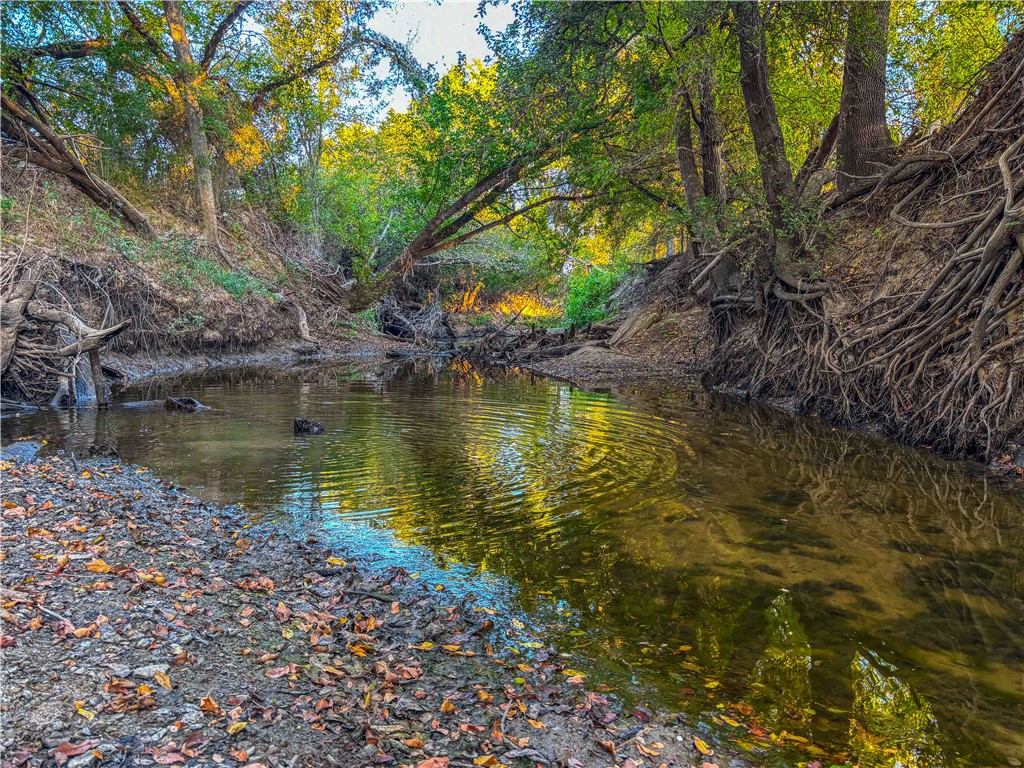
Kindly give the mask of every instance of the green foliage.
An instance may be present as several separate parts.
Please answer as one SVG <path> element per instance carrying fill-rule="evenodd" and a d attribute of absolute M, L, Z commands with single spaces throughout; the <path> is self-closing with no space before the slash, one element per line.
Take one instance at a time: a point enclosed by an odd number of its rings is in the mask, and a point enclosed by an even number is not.
<path fill-rule="evenodd" d="M 196 242 L 184 239 L 175 239 L 165 244 L 161 250 L 161 256 L 167 265 L 163 273 L 164 278 L 185 290 L 199 291 L 203 282 L 219 286 L 237 300 L 241 299 L 248 294 L 273 295 L 260 280 L 246 273 L 232 271 L 202 255 Z"/>
<path fill-rule="evenodd" d="M 484 281 L 483 296 L 528 290 L 568 290 L 575 317 L 598 315 L 603 273 L 620 274 L 616 265 L 557 284 L 569 256 L 602 266 L 616 252 L 637 260 L 684 230 L 701 241 L 729 239 L 753 224 L 764 224 L 761 178 L 742 93 L 734 20 L 728 3 L 516 3 L 516 22 L 489 38 L 494 55 L 486 61 L 461 61 L 438 78 L 418 69 L 403 49 L 368 30 L 380 0 L 282 0 L 246 6 L 196 85 L 218 188 L 273 208 L 282 224 L 302 235 L 307 252 L 342 265 L 368 297 L 387 284 L 380 271 L 416 242 L 422 247 L 441 297 L 470 281 Z M 0 17 L 4 81 L 34 88 L 59 134 L 87 137 L 75 145 L 90 169 L 135 195 L 161 189 L 173 196 L 188 194 L 192 162 L 162 5 L 13 0 Z M 1021 2 L 916 2 L 894 1 L 890 29 L 890 123 L 895 135 L 951 120 L 986 64 L 1024 20 Z M 848 5 L 841 3 L 763 3 L 770 87 L 794 174 L 834 117 L 840 97 Z M 133 261 L 161 256 L 169 279 L 189 291 L 213 283 L 237 298 L 265 289 L 259 280 L 183 249 L 152 255 L 127 236 L 110 216 L 97 209 L 91 216 L 92 243 Z M 721 126 L 726 201 L 719 203 L 709 194 L 687 203 L 677 164 L 680 116 L 692 117 L 692 148 L 703 171 L 699 112 L 711 107 Z M 416 97 L 408 111 L 379 120 L 366 112 L 382 50 L 408 75 Z M 196 56 L 235 4 L 219 0 L 181 5 Z M 791 211 L 775 222 L 778 236 L 797 236 L 813 250 L 819 228 L 810 211 Z M 17 51 L 75 40 L 103 41 L 85 56 L 64 59 L 17 55 Z M 5 226 L 18 216 L 6 197 L 0 206 Z M 483 193 L 472 192 L 496 174 L 504 181 Z M 55 206 L 56 191 L 44 187 L 42 203 Z M 141 33 L 124 9 L 134 9 Z M 66 246 L 82 238 L 69 231 Z"/>
<path fill-rule="evenodd" d="M 567 320 L 575 326 L 581 326 L 600 321 L 608 316 L 608 305 L 611 295 L 623 280 L 626 270 L 620 266 L 614 266 L 607 268 L 593 267 L 589 269 L 574 271 L 568 282 L 568 290 L 565 302 L 564 313 Z"/>
<path fill-rule="evenodd" d="M 369 308 L 357 314 L 357 320 L 360 325 L 367 330 L 376 331 L 380 329 L 380 322 L 374 308 Z"/>

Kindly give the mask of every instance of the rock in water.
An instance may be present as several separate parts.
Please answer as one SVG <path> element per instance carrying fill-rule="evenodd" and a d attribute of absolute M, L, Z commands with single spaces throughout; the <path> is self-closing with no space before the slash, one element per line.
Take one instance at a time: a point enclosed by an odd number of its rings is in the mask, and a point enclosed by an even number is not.
<path fill-rule="evenodd" d="M 93 443 L 88 450 L 88 455 L 91 457 L 120 458 L 120 455 L 115 447 L 107 443 Z"/>
<path fill-rule="evenodd" d="M 318 421 L 301 417 L 294 419 L 294 434 L 322 434 L 325 430 L 324 425 Z"/>
<path fill-rule="evenodd" d="M 169 410 L 179 410 L 189 412 L 204 409 L 208 408 L 194 398 L 186 397 L 179 398 L 175 397 L 168 397 L 164 402 L 165 407 Z"/>

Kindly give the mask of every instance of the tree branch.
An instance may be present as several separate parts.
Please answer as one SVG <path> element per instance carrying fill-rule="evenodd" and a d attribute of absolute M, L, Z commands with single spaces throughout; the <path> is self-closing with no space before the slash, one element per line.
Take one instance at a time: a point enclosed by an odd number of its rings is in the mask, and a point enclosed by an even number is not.
<path fill-rule="evenodd" d="M 255 0 L 237 0 L 231 12 L 222 20 L 206 45 L 201 62 L 202 72 L 208 72 L 218 48 L 228 30 Z"/>
<path fill-rule="evenodd" d="M 92 55 L 110 46 L 110 41 L 103 39 L 67 41 L 22 49 L 14 49 L 9 52 L 10 57 L 21 61 L 42 57 L 49 57 L 56 60 L 79 59 Z"/>
<path fill-rule="evenodd" d="M 593 194 L 585 195 L 553 195 L 531 203 L 500 218 L 483 225 L 452 239 L 434 246 L 420 253 L 417 258 L 430 255 L 437 252 L 450 249 L 494 228 L 504 225 L 534 209 L 556 202 L 577 202 L 597 197 Z"/>
<path fill-rule="evenodd" d="M 158 42 L 149 31 L 129 3 L 125 0 L 118 0 L 118 4 L 133 29 L 143 40 L 150 49 L 159 57 L 166 60 L 170 59 Z"/>
<path fill-rule="evenodd" d="M 255 91 L 250 100 L 252 111 L 257 112 L 264 106 L 269 95 L 274 91 L 307 76 L 311 75 L 324 68 L 336 64 L 353 46 L 349 45 L 343 47 L 327 58 L 310 65 L 303 69 L 284 74 L 267 82 Z"/>

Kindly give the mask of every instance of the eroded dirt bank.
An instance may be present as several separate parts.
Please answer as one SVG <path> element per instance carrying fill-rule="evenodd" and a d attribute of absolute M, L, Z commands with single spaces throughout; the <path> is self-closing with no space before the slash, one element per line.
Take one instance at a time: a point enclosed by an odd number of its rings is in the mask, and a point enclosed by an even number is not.
<path fill-rule="evenodd" d="M 80 463 L 54 458 L 4 461 L 2 589 L 3 765 L 116 766 L 160 764 L 278 766 L 459 766 L 540 765 L 581 766 L 738 765 L 742 762 L 727 748 L 680 725 L 674 717 L 654 717 L 642 708 L 625 714 L 598 681 L 586 680 L 518 621 L 468 599 L 458 602 L 400 569 L 377 573 L 311 541 L 294 541 L 265 524 L 249 525 L 235 509 L 210 506 L 158 480 L 146 469 L 101 458 Z M 511 644 L 529 651 L 516 658 L 505 649 Z M 742 729 L 743 713 L 729 710 L 729 717 Z"/>

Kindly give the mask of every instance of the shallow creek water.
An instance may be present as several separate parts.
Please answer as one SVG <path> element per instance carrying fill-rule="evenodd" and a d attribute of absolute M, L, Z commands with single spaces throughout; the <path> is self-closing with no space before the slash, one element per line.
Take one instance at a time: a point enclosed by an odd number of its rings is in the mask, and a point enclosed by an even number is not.
<path fill-rule="evenodd" d="M 105 412 L 50 412 L 4 420 L 4 439 L 43 433 L 51 449 L 84 453 L 93 442 L 114 444 L 121 455 L 213 501 L 234 503 L 299 533 L 313 532 L 360 560 L 403 567 L 436 585 L 443 601 L 473 591 L 481 602 L 522 617 L 596 683 L 608 684 L 626 701 L 684 717 L 743 747 L 759 740 L 773 744 L 756 762 L 784 766 L 813 761 L 880 766 L 1019 765 L 1024 756 L 1024 495 L 998 486 L 973 465 L 949 462 L 874 436 L 843 431 L 687 388 L 667 392 L 636 388 L 604 394 L 511 372 L 491 379 L 443 361 L 367 368 L 346 365 L 289 372 L 252 371 L 220 372 L 127 391 L 121 401 L 163 398 L 168 392 L 196 397 L 211 410 L 190 414 L 121 404 Z M 290 423 L 299 414 L 325 422 L 325 435 L 293 438 Z M 738 708 L 755 732 L 734 725 Z M 505 648 L 529 657 L 531 648 Z"/>

